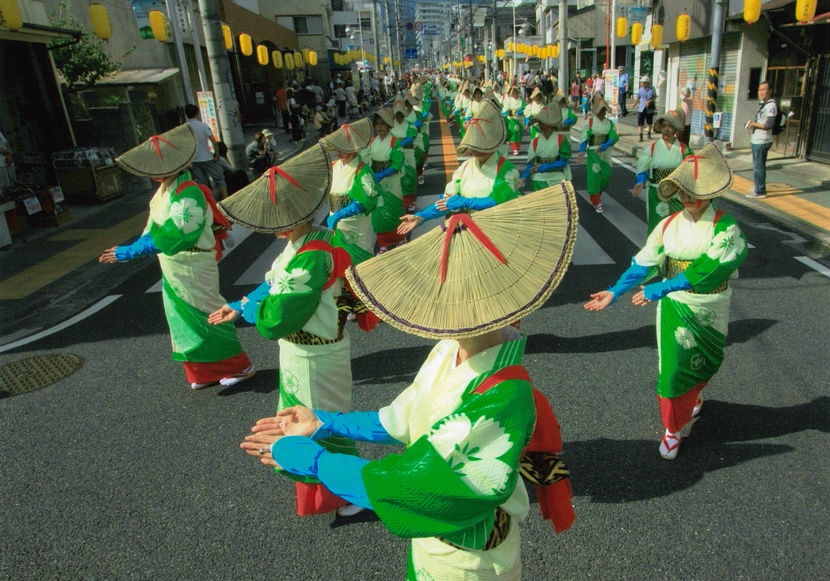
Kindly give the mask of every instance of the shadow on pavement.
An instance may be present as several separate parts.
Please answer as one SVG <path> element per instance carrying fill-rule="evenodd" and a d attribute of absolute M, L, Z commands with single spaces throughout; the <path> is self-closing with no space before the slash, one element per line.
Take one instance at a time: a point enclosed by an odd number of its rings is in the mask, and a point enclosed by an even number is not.
<path fill-rule="evenodd" d="M 268 394 L 278 391 L 279 381 L 279 369 L 259 369 L 255 376 L 246 381 L 233 386 L 222 389 L 215 395 L 222 396 L 233 396 L 242 393 L 257 393 Z"/>

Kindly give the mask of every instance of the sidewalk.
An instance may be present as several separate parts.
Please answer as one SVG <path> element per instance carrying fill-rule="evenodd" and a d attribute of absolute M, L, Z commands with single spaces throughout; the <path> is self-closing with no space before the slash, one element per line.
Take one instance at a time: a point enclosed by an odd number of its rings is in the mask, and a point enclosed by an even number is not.
<path fill-rule="evenodd" d="M 770 151 L 767 163 L 767 198 L 759 200 L 747 198 L 746 195 L 754 185 L 751 151 L 722 149 L 734 173 L 734 182 L 730 192 L 724 196 L 728 200 L 760 214 L 772 222 L 782 225 L 808 239 L 814 259 L 830 257 L 830 182 L 830 165 L 805 160 Z M 644 142 L 639 142 L 636 111 L 615 121 L 620 140 L 612 150 L 616 156 L 631 156 L 630 164 L 635 166 L 642 149 L 658 138 L 659 134 L 653 131 L 651 141 L 644 130 Z M 581 118 L 574 128 L 575 135 L 581 135 L 584 122 Z M 695 144 L 693 135 L 691 146 L 693 150 L 698 150 L 703 146 Z"/>

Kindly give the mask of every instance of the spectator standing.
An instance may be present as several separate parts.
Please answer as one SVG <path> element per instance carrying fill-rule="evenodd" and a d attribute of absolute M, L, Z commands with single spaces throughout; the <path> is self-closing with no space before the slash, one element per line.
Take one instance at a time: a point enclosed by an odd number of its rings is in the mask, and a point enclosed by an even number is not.
<path fill-rule="evenodd" d="M 323 89 L 316 81 L 312 81 L 310 87 L 313 92 L 315 96 L 315 106 L 323 106 L 325 102 L 325 97 Z"/>
<path fill-rule="evenodd" d="M 578 78 L 574 78 L 571 84 L 570 95 L 572 105 L 572 109 L 577 109 L 580 105 L 580 84 Z"/>
<path fill-rule="evenodd" d="M 770 84 L 765 81 L 760 84 L 758 89 L 759 107 L 754 120 L 747 122 L 747 127 L 752 133 L 750 141 L 753 161 L 753 168 L 754 186 L 747 195 L 748 198 L 761 199 L 766 198 L 766 163 L 769 150 L 773 142 L 773 135 L 772 131 L 778 111 L 777 105 L 771 97 Z"/>
<path fill-rule="evenodd" d="M 620 66 L 619 69 L 618 85 L 619 91 L 619 101 L 621 113 L 621 116 L 624 117 L 628 115 L 627 104 L 627 99 L 629 88 L 629 82 L 627 73 L 624 66 Z"/>
<path fill-rule="evenodd" d="M 278 82 L 278 88 L 275 93 L 276 102 L 282 119 L 283 127 L 286 133 L 289 133 L 289 113 L 287 103 L 287 91 L 283 82 Z"/>
<path fill-rule="evenodd" d="M 220 189 L 219 201 L 227 197 L 227 188 L 224 178 L 224 171 L 218 161 L 220 156 L 216 140 L 210 127 L 198 118 L 200 113 L 198 106 L 188 103 L 185 107 L 185 113 L 188 119 L 186 123 L 196 137 L 197 143 L 196 154 L 193 160 L 191 168 L 193 180 L 198 183 L 211 187 L 210 180 Z"/>
<path fill-rule="evenodd" d="M 690 138 L 690 128 L 693 109 L 693 102 L 691 89 L 689 87 L 681 88 L 681 106 L 685 115 L 685 122 L 684 129 L 678 137 L 679 141 L 688 146 Z"/>
<path fill-rule="evenodd" d="M 10 186 L 16 181 L 15 167 L 13 159 L 13 151 L 10 145 L 2 133 L 0 133 L 0 189 Z"/>
<path fill-rule="evenodd" d="M 288 89 L 287 94 L 287 100 L 289 112 L 289 123 L 291 130 L 291 142 L 294 143 L 301 141 L 303 137 L 303 131 L 300 117 L 301 113 L 302 107 L 295 97 L 295 93 L 293 89 Z"/>
<path fill-rule="evenodd" d="M 593 90 L 594 95 L 599 95 L 605 98 L 605 81 L 603 76 L 598 72 L 595 76 Z"/>
<path fill-rule="evenodd" d="M 648 138 L 651 139 L 651 133 L 656 104 L 657 94 L 654 88 L 650 86 L 650 78 L 647 76 L 642 76 L 640 82 L 640 86 L 634 103 L 638 108 L 638 117 L 639 141 L 643 142 L 643 127 L 647 124 L 648 132 Z"/>
<path fill-rule="evenodd" d="M 338 112 L 338 116 L 342 119 L 346 119 L 346 114 L 347 94 L 345 90 L 344 85 L 342 80 L 338 80 L 336 85 L 335 94 L 335 99 L 337 104 Z"/>

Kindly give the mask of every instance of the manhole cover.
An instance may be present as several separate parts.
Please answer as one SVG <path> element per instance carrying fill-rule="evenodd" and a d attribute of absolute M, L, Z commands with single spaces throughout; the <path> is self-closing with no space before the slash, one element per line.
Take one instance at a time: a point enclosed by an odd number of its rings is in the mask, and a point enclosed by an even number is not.
<path fill-rule="evenodd" d="M 0 366 L 0 398 L 11 397 L 43 388 L 53 384 L 80 369 L 84 362 L 82 358 L 71 354 L 37 356 Z"/>

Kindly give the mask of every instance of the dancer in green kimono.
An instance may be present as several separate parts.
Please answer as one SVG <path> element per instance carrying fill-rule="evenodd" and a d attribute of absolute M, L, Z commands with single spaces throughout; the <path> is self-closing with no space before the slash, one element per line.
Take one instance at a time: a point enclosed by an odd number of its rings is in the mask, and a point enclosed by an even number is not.
<path fill-rule="evenodd" d="M 374 510 L 385 526 L 396 535 L 412 539 L 406 574 L 409 581 L 520 579 L 520 523 L 529 511 L 528 497 L 519 472 L 536 485 L 536 496 L 544 517 L 550 519 L 557 533 L 568 529 L 574 520 L 567 469 L 558 456 L 562 444 L 556 419 L 546 398 L 532 387 L 528 373 L 521 364 L 526 338 L 509 324 L 545 303 L 567 268 L 576 231 L 576 209 L 574 192 L 560 183 L 549 191 L 541 191 L 479 214 L 455 214 L 445 232 L 438 228 L 404 247 L 347 270 L 347 278 L 357 294 L 387 323 L 408 333 L 439 340 L 411 384 L 392 403 L 376 412 L 331 413 L 300 407 L 284 410 L 278 416 L 259 420 L 241 446 L 249 454 L 296 475 L 312 475 L 357 506 Z M 405 449 L 373 461 L 327 451 L 317 440 L 332 433 L 381 444 L 404 445 Z M 526 253 L 520 240 L 545 253 Z M 390 283 L 388 272 L 396 272 L 396 280 Z"/>
<path fill-rule="evenodd" d="M 562 180 L 572 180 L 572 174 L 568 163 L 571 157 L 571 148 L 568 136 L 555 130 L 561 125 L 561 110 L 557 104 L 542 106 L 531 121 L 531 126 L 540 128 L 537 136 L 531 140 L 528 152 L 528 162 L 521 176 L 519 184 L 519 189 L 523 188 L 526 180 L 531 179 L 531 189 L 535 191 L 544 189 Z"/>
<path fill-rule="evenodd" d="M 660 181 L 678 167 L 686 157 L 693 154 L 692 150 L 676 138 L 685 129 L 685 114 L 682 107 L 661 115 L 655 120 L 654 129 L 663 136 L 643 149 L 637 163 L 637 182 L 631 193 L 636 198 L 647 184 L 647 233 L 650 234 L 661 220 L 671 214 L 683 210 L 683 205 L 676 196 L 664 202 L 659 198 L 657 187 Z"/>
<path fill-rule="evenodd" d="M 588 121 L 579 150 L 578 161 L 581 162 L 587 149 L 586 173 L 587 177 L 587 189 L 590 196 L 590 200 L 597 213 L 603 213 L 603 207 L 601 201 L 601 195 L 610 182 L 612 167 L 612 157 L 609 149 L 620 140 L 615 128 L 615 124 L 606 116 L 611 109 L 607 102 L 599 95 L 592 102 L 592 114 Z"/>
<path fill-rule="evenodd" d="M 418 131 L 413 124 L 406 120 L 406 111 L 403 97 L 399 95 L 393 103 L 393 111 L 395 119 L 392 129 L 392 135 L 400 141 L 404 156 L 404 166 L 401 178 L 401 186 L 405 211 L 409 213 L 414 212 L 416 201 L 416 175 L 415 140 L 418 136 Z"/>
<path fill-rule="evenodd" d="M 687 157 L 674 172 L 660 182 L 657 190 L 663 202 L 677 194 L 685 209 L 662 220 L 649 236 L 645 246 L 632 260 L 632 264 L 612 288 L 592 294 L 585 308 L 592 311 L 604 310 L 620 296 L 637 285 L 648 282 L 658 271 L 664 280 L 648 284 L 634 295 L 632 301 L 635 305 L 646 306 L 657 300 L 657 333 L 659 360 L 657 391 L 665 433 L 658 449 L 663 459 L 672 460 L 678 455 L 682 428 L 700 412 L 703 402 L 701 392 L 718 370 L 723 360 L 732 291 L 728 282 L 737 276 L 737 270 L 747 255 L 747 242 L 734 218 L 715 208 L 710 200 L 725 193 L 732 183 L 732 172 L 719 150 L 710 143 L 697 154 Z"/>
<path fill-rule="evenodd" d="M 160 184 L 150 203 L 150 215 L 143 235 L 130 245 L 111 247 L 98 258 L 101 263 L 122 262 L 144 256 L 157 255 L 162 271 L 162 292 L 165 313 L 170 331 L 174 360 L 183 362 L 187 382 L 194 391 L 219 383 L 228 387 L 254 376 L 254 367 L 239 343 L 234 326 L 230 323 L 217 326 L 208 324 L 208 315 L 225 303 L 219 292 L 219 275 L 217 262 L 222 247 L 214 233 L 213 224 L 228 223 L 218 211 L 214 216 L 215 203 L 209 189 L 198 186 L 187 169 L 196 153 L 196 138 L 186 124 L 158 136 L 154 136 L 116 159 L 117 163 L 125 170 L 136 175 L 150 177 Z"/>

